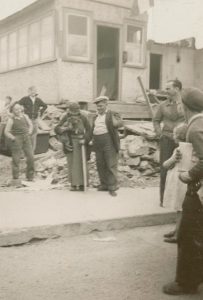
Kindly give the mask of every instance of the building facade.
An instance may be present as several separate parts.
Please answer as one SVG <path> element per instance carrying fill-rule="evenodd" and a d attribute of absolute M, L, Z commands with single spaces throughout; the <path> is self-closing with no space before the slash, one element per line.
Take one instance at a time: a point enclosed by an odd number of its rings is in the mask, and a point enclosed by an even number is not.
<path fill-rule="evenodd" d="M 140 90 L 137 80 L 137 76 L 142 76 L 143 82 L 147 83 L 146 64 L 147 66 L 146 43 L 147 14 L 135 17 L 132 12 L 132 0 L 39 0 L 22 10 L 8 17 L 0 22 L 0 97 L 10 95 L 17 100 L 27 93 L 27 88 L 31 85 L 36 85 L 42 98 L 48 103 L 59 103 L 63 98 L 73 101 L 84 100 L 91 101 L 98 95 L 107 95 L 112 101 L 128 103 L 134 101 Z"/>

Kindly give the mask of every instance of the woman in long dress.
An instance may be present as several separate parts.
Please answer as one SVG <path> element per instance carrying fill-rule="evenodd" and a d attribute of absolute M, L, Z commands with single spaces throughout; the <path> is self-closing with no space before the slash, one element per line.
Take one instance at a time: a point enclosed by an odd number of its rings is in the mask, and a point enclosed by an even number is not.
<path fill-rule="evenodd" d="M 74 191 L 80 190 L 84 190 L 84 177 L 88 178 L 87 169 L 87 161 L 82 155 L 82 148 L 85 149 L 85 153 L 87 153 L 88 142 L 89 143 L 91 139 L 91 126 L 89 121 L 85 115 L 80 112 L 80 108 L 78 103 L 70 103 L 68 112 L 64 115 L 57 126 L 56 125 L 55 131 L 60 137 L 63 144 L 64 153 L 66 154 L 68 163 L 68 174 L 69 180 L 71 184 L 71 190 Z M 84 176 L 84 169 L 86 169 L 86 176 Z M 84 168 L 84 164 L 86 164 L 86 168 Z"/>

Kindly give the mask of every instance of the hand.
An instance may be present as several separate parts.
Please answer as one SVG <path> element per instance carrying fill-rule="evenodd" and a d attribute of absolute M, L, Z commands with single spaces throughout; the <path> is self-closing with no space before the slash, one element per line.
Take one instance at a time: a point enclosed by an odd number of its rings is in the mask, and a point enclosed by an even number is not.
<path fill-rule="evenodd" d="M 178 162 L 182 159 L 182 154 L 180 150 L 178 149 L 176 149 L 175 152 L 175 161 Z"/>
<path fill-rule="evenodd" d="M 182 182 L 187 184 L 188 183 L 192 182 L 192 178 L 190 176 L 188 172 L 184 171 L 185 172 L 181 172 L 179 175 L 179 178 Z"/>
<path fill-rule="evenodd" d="M 14 137 L 11 138 L 12 142 L 13 142 L 17 139 Z"/>
<path fill-rule="evenodd" d="M 85 141 L 86 140 L 83 139 L 79 140 L 79 144 L 82 145 L 86 144 L 85 143 Z"/>

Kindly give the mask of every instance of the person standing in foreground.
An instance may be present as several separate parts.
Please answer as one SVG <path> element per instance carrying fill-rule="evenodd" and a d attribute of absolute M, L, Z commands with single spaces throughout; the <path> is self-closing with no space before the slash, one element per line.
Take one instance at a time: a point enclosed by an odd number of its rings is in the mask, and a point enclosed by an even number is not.
<path fill-rule="evenodd" d="M 116 196 L 116 190 L 118 189 L 117 176 L 118 155 L 120 147 L 120 141 L 118 132 L 118 128 L 123 126 L 123 121 L 119 114 L 107 109 L 108 103 L 108 97 L 104 96 L 99 96 L 94 102 L 97 107 L 97 115 L 93 121 L 93 145 L 96 155 L 96 163 L 100 181 L 100 185 L 98 188 L 99 191 L 109 191 L 111 196 Z"/>
<path fill-rule="evenodd" d="M 31 136 L 32 140 L 33 152 L 34 154 L 36 147 L 37 136 L 38 128 L 38 117 L 41 117 L 46 109 L 47 109 L 47 105 L 39 98 L 37 96 L 37 90 L 35 86 L 31 86 L 28 90 L 28 96 L 23 97 L 18 103 L 23 106 L 24 110 L 24 113 L 29 117 L 32 122 L 33 126 L 33 131 Z"/>
<path fill-rule="evenodd" d="M 161 166 L 160 175 L 160 206 L 163 206 L 163 199 L 166 179 L 167 171 L 163 166 L 164 161 L 170 158 L 176 146 L 176 145 L 173 139 L 173 130 L 176 126 L 184 121 L 184 117 L 182 109 L 181 98 L 182 83 L 178 80 L 171 80 L 167 82 L 166 89 L 168 95 L 168 99 L 160 104 L 153 120 L 154 128 L 157 135 L 160 139 L 160 168 Z M 161 129 L 161 123 L 163 123 L 163 127 Z"/>
<path fill-rule="evenodd" d="M 11 109 L 12 116 L 8 119 L 5 130 L 5 136 L 9 139 L 9 143 L 12 155 L 12 169 L 13 179 L 19 179 L 20 171 L 19 167 L 20 163 L 20 159 L 23 151 L 25 155 L 27 160 L 27 164 L 26 177 L 28 181 L 32 181 L 34 177 L 34 160 L 30 134 L 31 134 L 33 129 L 31 121 L 26 114 L 25 116 L 22 111 L 22 107 L 16 102 Z"/>
<path fill-rule="evenodd" d="M 198 287 L 203 281 L 203 203 L 202 199 L 203 195 L 202 191 L 203 187 L 200 183 L 203 178 L 203 99 L 203 92 L 195 88 L 185 89 L 182 98 L 186 120 L 188 124 L 186 139 L 187 142 L 191 143 L 197 159 L 197 163 L 187 172 L 181 172 L 179 176 L 180 180 L 187 185 L 187 190 L 183 204 L 182 218 L 179 229 L 178 238 L 178 253 L 176 274 L 176 278 L 174 282 L 168 284 L 163 287 L 163 292 L 170 295 L 193 294 L 197 292 Z"/>
<path fill-rule="evenodd" d="M 55 132 L 60 136 L 60 139 L 63 144 L 63 150 L 67 157 L 68 167 L 68 173 L 69 180 L 71 184 L 71 191 L 82 191 L 85 189 L 84 178 L 88 179 L 87 164 L 87 155 L 88 145 L 91 139 L 91 127 L 89 122 L 86 116 L 80 112 L 80 107 L 78 103 L 73 102 L 69 104 L 69 109 L 63 117 L 55 128 Z M 85 149 L 86 159 L 82 154 L 82 148 Z M 83 169 L 85 163 L 86 169 Z M 86 174 L 83 173 L 86 171 Z"/>

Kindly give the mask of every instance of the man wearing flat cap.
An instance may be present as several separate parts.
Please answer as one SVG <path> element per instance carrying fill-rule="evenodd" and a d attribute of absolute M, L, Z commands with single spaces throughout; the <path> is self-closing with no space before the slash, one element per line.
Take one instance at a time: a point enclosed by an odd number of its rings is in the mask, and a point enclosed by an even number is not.
<path fill-rule="evenodd" d="M 195 88 L 189 88 L 184 91 L 182 97 L 185 118 L 188 124 L 187 135 L 187 142 L 191 143 L 196 157 L 196 163 L 189 171 L 180 173 L 179 178 L 183 183 L 187 184 L 187 192 L 183 204 L 182 218 L 178 235 L 178 253 L 176 275 L 175 281 L 164 286 L 163 290 L 165 294 L 175 295 L 196 293 L 199 285 L 203 282 L 203 203 L 202 199 L 203 195 L 202 191 L 203 187 L 201 183 L 203 178 L 203 99 L 203 92 Z"/>
<path fill-rule="evenodd" d="M 96 156 L 96 163 L 100 181 L 100 185 L 98 188 L 99 191 L 109 191 L 110 196 L 116 196 L 116 190 L 118 189 L 117 176 L 118 155 L 120 147 L 120 141 L 118 132 L 118 128 L 122 127 L 123 123 L 122 119 L 119 114 L 108 109 L 108 97 L 104 96 L 99 96 L 101 97 L 96 98 L 94 102 L 97 107 L 97 114 L 93 122 L 93 145 L 95 150 Z"/>

